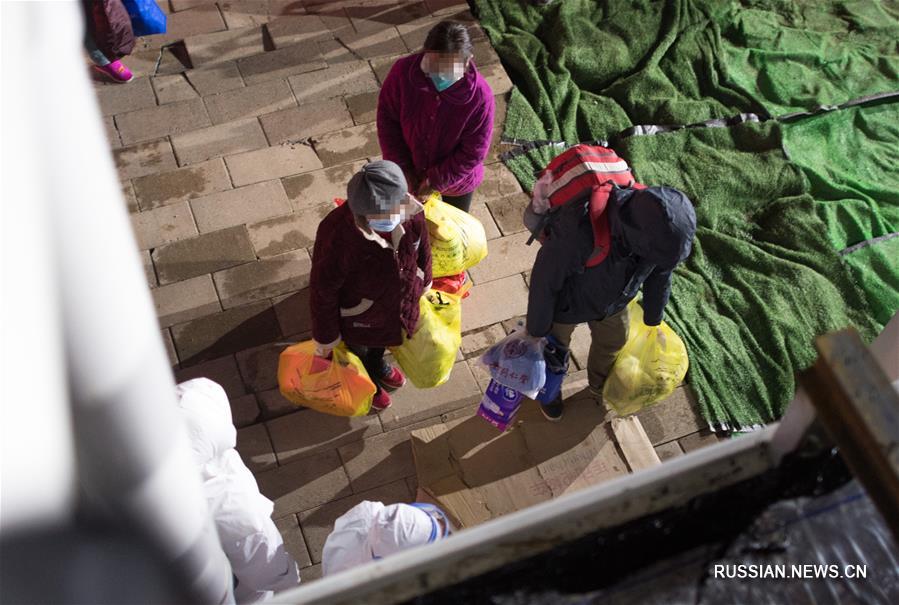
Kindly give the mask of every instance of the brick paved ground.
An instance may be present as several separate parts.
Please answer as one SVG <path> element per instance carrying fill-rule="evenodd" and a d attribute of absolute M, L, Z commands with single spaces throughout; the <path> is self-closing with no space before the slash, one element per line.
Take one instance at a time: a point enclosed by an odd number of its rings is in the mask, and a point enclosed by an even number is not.
<path fill-rule="evenodd" d="M 374 120 L 378 84 L 396 57 L 418 49 L 431 25 L 444 18 L 473 21 L 463 0 L 298 0 L 159 1 L 169 15 L 167 35 L 139 40 L 135 53 L 125 61 L 137 75 L 127 86 L 96 81 L 96 91 L 159 318 L 161 331 L 178 381 L 203 375 L 221 383 L 230 396 L 238 435 L 238 449 L 258 479 L 263 492 L 276 501 L 275 518 L 307 581 L 319 575 L 322 545 L 336 517 L 361 500 L 410 501 L 415 493 L 415 474 L 408 434 L 413 429 L 472 413 L 488 378 L 474 360 L 484 349 L 507 333 L 526 309 L 528 274 L 536 249 L 525 247 L 521 213 L 527 198 L 512 175 L 498 162 L 497 151 L 510 81 L 481 30 L 472 21 L 477 63 L 496 93 L 497 125 L 485 182 L 476 194 L 472 211 L 484 224 L 491 242 L 489 259 L 470 272 L 475 285 L 463 308 L 464 343 L 450 382 L 425 394 L 411 387 L 398 392 L 389 411 L 359 419 L 336 418 L 297 408 L 279 396 L 276 380 L 277 357 L 284 344 L 309 338 L 308 288 L 311 252 L 316 226 L 361 163 L 379 156 Z M 683 387 L 671 399 L 639 414 L 647 434 L 663 460 L 718 440 L 702 427 Z M 584 327 L 575 332 L 571 390 L 582 382 L 589 334 Z"/>

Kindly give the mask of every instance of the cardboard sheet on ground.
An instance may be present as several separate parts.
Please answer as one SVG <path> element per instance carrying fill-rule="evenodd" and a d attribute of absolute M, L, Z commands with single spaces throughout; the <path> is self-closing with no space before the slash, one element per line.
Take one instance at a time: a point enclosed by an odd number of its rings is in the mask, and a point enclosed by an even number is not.
<path fill-rule="evenodd" d="M 604 410 L 591 400 L 570 401 L 561 423 L 550 423 L 544 419 L 534 401 L 525 401 L 513 427 L 502 433 L 479 417 L 465 418 L 413 431 L 411 437 L 420 490 L 419 497 L 434 501 L 444 509 L 458 527 L 468 527 L 628 473 L 628 465 L 618 447 L 613 430 Z"/>

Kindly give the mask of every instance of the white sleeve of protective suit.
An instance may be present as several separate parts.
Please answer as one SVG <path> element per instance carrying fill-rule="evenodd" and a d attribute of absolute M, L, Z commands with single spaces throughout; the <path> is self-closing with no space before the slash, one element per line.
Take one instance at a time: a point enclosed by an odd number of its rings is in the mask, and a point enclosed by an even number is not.
<path fill-rule="evenodd" d="M 237 584 L 234 594 L 239 604 L 258 601 L 270 596 L 270 592 L 286 589 L 299 583 L 297 565 L 284 548 L 282 536 L 271 519 L 273 504 L 260 493 L 255 479 L 234 448 L 236 441 L 236 431 L 232 423 L 230 404 L 222 386 L 202 377 L 178 385 L 177 391 L 179 404 L 187 425 L 194 457 L 204 482 L 203 486 L 210 512 L 215 522 L 222 548 L 230 561 Z"/>
<path fill-rule="evenodd" d="M 273 523 L 269 520 L 271 530 L 247 536 L 235 545 L 235 550 L 240 552 L 240 556 L 234 557 L 242 563 L 240 569 L 232 564 L 232 569 L 237 580 L 234 594 L 238 604 L 258 602 L 269 597 L 271 592 L 278 592 L 297 586 L 300 581 L 297 565 L 285 550 L 283 543 L 276 545 L 276 539 L 280 542 L 280 535 Z"/>
<path fill-rule="evenodd" d="M 324 577 L 356 566 L 372 560 L 372 551 L 368 539 L 370 530 L 379 512 L 384 509 L 384 505 L 379 502 L 364 501 L 351 509 L 335 521 L 334 529 L 328 537 L 324 546 L 322 557 L 322 571 Z"/>
<path fill-rule="evenodd" d="M 195 463 L 201 468 L 208 463 L 213 462 L 225 452 L 236 446 L 236 430 L 233 424 L 229 400 L 223 388 L 215 382 L 205 378 L 197 378 L 179 384 L 176 389 L 178 404 L 185 422 Z"/>
<path fill-rule="evenodd" d="M 223 548 L 231 562 L 233 572 L 238 582 L 235 595 L 239 603 L 251 602 L 263 597 L 266 591 L 280 591 L 299 584 L 297 564 L 285 550 L 282 537 L 271 518 L 273 503 L 259 492 L 255 479 L 243 463 L 236 451 L 230 450 L 223 455 L 221 462 L 222 475 L 215 480 L 207 482 L 207 486 L 219 494 L 215 502 L 210 501 Z"/>

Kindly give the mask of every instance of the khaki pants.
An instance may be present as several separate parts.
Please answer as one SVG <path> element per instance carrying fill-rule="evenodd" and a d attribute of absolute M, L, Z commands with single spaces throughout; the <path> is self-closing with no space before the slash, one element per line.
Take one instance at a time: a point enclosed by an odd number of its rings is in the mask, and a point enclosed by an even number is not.
<path fill-rule="evenodd" d="M 601 390 L 619 352 L 627 342 L 629 327 L 629 315 L 627 306 L 619 312 L 604 319 L 587 322 L 591 332 L 591 343 L 587 363 L 588 379 L 590 387 Z M 569 347 L 573 330 L 580 324 L 570 324 L 554 323 L 551 330 L 552 335 L 564 346 Z"/>

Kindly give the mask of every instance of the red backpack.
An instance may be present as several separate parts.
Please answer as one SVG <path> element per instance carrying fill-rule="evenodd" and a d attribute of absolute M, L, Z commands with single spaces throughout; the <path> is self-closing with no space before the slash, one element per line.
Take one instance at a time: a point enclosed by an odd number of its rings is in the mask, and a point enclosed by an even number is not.
<path fill-rule="evenodd" d="M 610 252 L 610 231 L 608 217 L 605 211 L 611 191 L 616 187 L 631 187 L 644 190 L 644 185 L 635 182 L 628 164 L 611 149 L 605 147 L 580 144 L 571 148 L 555 158 L 538 174 L 538 180 L 551 173 L 551 181 L 547 184 L 546 193 L 551 209 L 559 207 L 576 200 L 582 201 L 589 198 L 589 213 L 594 235 L 595 251 L 587 261 L 585 266 L 590 267 L 600 264 Z M 547 215 L 552 214 L 552 209 Z"/>

